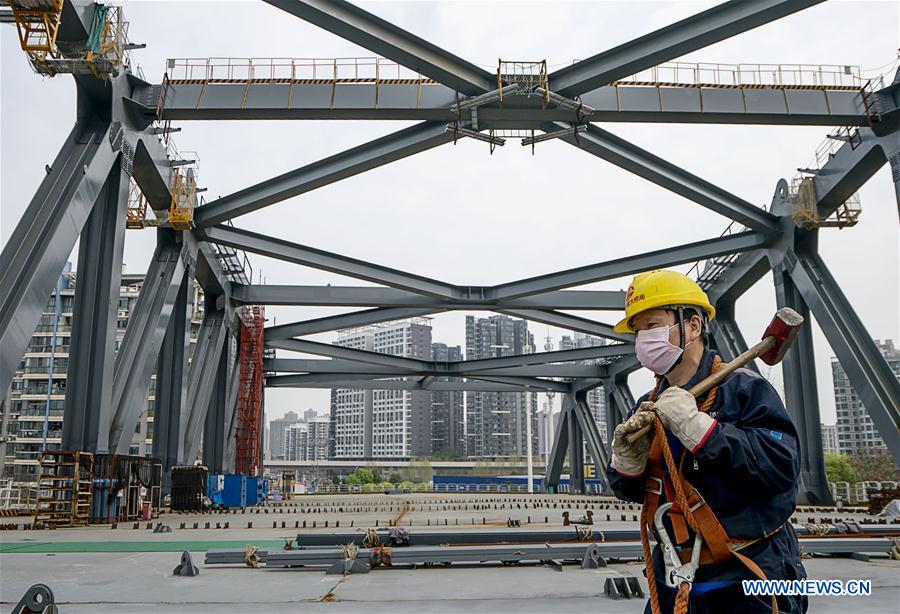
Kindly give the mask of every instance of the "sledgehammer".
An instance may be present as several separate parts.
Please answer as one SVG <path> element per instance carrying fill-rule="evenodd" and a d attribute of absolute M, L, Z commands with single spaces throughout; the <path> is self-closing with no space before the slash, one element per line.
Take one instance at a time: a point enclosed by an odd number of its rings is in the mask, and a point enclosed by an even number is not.
<path fill-rule="evenodd" d="M 698 397 L 719 384 L 737 369 L 743 367 L 756 358 L 760 358 L 765 364 L 774 365 L 780 362 L 794 341 L 805 319 L 793 309 L 785 307 L 778 310 L 764 333 L 761 341 L 730 362 L 722 365 L 719 370 L 704 379 L 688 390 L 694 397 Z M 627 443 L 633 443 L 652 430 L 652 424 L 626 436 Z"/>

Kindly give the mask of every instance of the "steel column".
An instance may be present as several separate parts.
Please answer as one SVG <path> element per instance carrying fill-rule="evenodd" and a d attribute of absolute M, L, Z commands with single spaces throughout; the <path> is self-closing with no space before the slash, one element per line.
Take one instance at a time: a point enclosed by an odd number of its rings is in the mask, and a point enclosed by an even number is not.
<path fill-rule="evenodd" d="M 219 373 L 221 356 L 226 334 L 225 310 L 213 310 L 207 301 L 207 308 L 198 335 L 188 374 L 187 417 L 183 434 L 183 444 L 186 462 L 191 463 L 197 458 L 200 442 L 201 430 L 206 420 L 206 415 L 209 408 L 215 382 Z"/>
<path fill-rule="evenodd" d="M 789 275 L 796 292 L 809 307 L 848 376 L 855 392 L 866 409 L 897 463 L 900 463 L 900 382 L 877 347 L 821 258 L 816 253 L 798 253 L 793 263 L 788 258 Z M 804 372 L 804 376 L 808 378 L 810 373 Z"/>
<path fill-rule="evenodd" d="M 557 489 L 561 478 L 562 470 L 564 466 L 566 453 L 569 446 L 569 431 L 568 422 L 570 418 L 570 412 L 567 407 L 567 396 L 562 396 L 562 407 L 558 417 L 553 444 L 547 464 L 544 482 L 544 490 L 547 491 L 551 487 Z"/>
<path fill-rule="evenodd" d="M 203 464 L 207 466 L 211 473 L 221 474 L 226 472 L 225 453 L 227 431 L 230 426 L 230 420 L 226 422 L 228 386 L 228 344 L 224 343 L 218 359 L 218 366 L 209 400 L 209 404 L 203 430 L 203 445 L 202 454 Z"/>
<path fill-rule="evenodd" d="M 596 475 L 602 481 L 604 494 L 610 494 L 611 490 L 605 470 L 609 461 L 608 456 L 596 423 L 592 416 L 587 400 L 588 389 L 583 389 L 576 392 L 574 396 L 575 405 L 574 407 L 575 415 L 580 423 L 585 442 L 597 470 Z"/>
<path fill-rule="evenodd" d="M 112 395 L 113 418 L 110 430 L 109 451 L 119 454 L 127 454 L 135 427 L 139 418 L 141 408 L 146 400 L 152 372 L 156 364 L 183 279 L 193 266 L 193 255 L 176 241 L 175 233 L 170 231 L 159 231 L 158 244 L 116 358 Z"/>
<path fill-rule="evenodd" d="M 182 444 L 183 410 L 186 406 L 187 390 L 186 379 L 190 346 L 190 325 L 192 306 L 188 299 L 193 282 L 187 275 L 183 275 L 177 292 L 172 312 L 159 354 L 156 370 L 154 429 L 152 455 L 161 461 L 163 466 L 162 485 L 164 495 L 169 492 L 171 485 L 171 467 L 185 462 Z"/>
<path fill-rule="evenodd" d="M 797 429 L 799 437 L 798 445 L 801 465 L 799 480 L 798 501 L 803 504 L 820 505 L 832 505 L 833 501 L 825 472 L 813 346 L 812 333 L 809 322 L 809 309 L 787 272 L 779 270 L 775 272 L 776 297 L 778 308 L 789 307 L 801 314 L 806 321 L 792 347 L 785 356 L 782 365 L 787 410 Z"/>
<path fill-rule="evenodd" d="M 107 452 L 111 411 L 111 393 L 116 351 L 116 335 L 125 229 L 124 224 L 130 177 L 115 163 L 80 235 L 69 360 L 63 428 L 62 449 Z"/>
<path fill-rule="evenodd" d="M 0 397 L 5 396 L 13 375 L 47 304 L 52 290 L 105 183 L 117 156 L 110 144 L 109 123 L 78 123 L 72 130 L 12 234 L 0 253 Z"/>

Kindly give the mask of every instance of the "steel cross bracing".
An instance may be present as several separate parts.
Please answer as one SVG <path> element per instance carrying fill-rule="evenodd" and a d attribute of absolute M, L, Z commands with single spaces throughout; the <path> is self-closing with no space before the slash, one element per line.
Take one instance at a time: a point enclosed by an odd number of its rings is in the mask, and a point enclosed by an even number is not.
<path fill-rule="evenodd" d="M 203 431 L 205 460 L 224 470 L 234 468 L 238 369 L 235 308 L 245 305 L 359 306 L 359 311 L 266 328 L 265 346 L 324 358 L 266 358 L 267 386 L 417 390 L 550 391 L 563 393 L 564 405 L 545 484 L 555 487 L 568 457 L 574 490 L 584 490 L 582 440 L 595 463 L 605 464 L 606 452 L 586 404 L 586 390 L 603 386 L 610 432 L 635 405 L 626 377 L 639 367 L 628 339 L 603 322 L 564 311 L 621 311 L 624 293 L 571 289 L 656 268 L 699 262 L 698 279 L 718 308 L 711 343 L 729 360 L 747 346 L 733 315 L 736 300 L 772 269 L 779 303 L 814 315 L 894 456 L 900 460 L 900 386 L 816 251 L 817 230 L 799 229 L 791 219 L 791 194 L 786 180 L 778 181 L 771 205 L 759 207 L 596 126 L 592 122 L 664 122 L 855 126 L 855 135 L 810 175 L 819 216 L 825 219 L 890 159 L 900 206 L 900 140 L 897 81 L 879 89 L 859 82 L 790 82 L 778 71 L 771 82 L 754 81 L 764 70 L 740 66 L 686 83 L 674 77 L 685 65 L 666 64 L 680 56 L 816 4 L 815 0 L 725 3 L 550 74 L 535 84 L 512 83 L 342 0 L 269 0 L 270 4 L 374 52 L 374 78 L 344 79 L 335 60 L 332 73 L 304 79 L 302 63 L 251 62 L 246 66 L 171 60 L 162 83 L 155 85 L 133 76 L 128 66 L 107 83 L 83 74 L 75 78 L 80 95 L 79 120 L 0 257 L 0 390 L 5 391 L 65 260 L 81 234 L 82 267 L 94 266 L 96 273 L 78 283 L 79 332 L 72 340 L 79 383 L 66 399 L 64 448 L 126 452 L 154 366 L 157 371 L 157 453 L 170 465 L 196 459 Z M 492 286 L 452 284 L 233 227 L 231 219 L 468 135 L 497 142 L 486 130 L 531 130 L 562 140 L 731 219 L 734 231 L 716 238 Z M 158 230 L 158 249 L 118 354 L 109 350 L 108 314 L 92 306 L 116 285 L 123 219 L 123 172 L 133 178 L 153 209 L 164 211 L 171 201 L 172 169 L 181 162 L 167 157 L 158 120 L 273 119 L 418 119 L 417 124 L 197 207 L 192 231 Z M 445 363 L 401 358 L 308 341 L 305 335 L 454 310 L 491 311 L 609 338 L 613 344 L 597 348 Z M 807 377 L 785 377 L 787 406 L 799 429 L 803 462 L 801 500 L 815 502 L 831 500 L 824 477 L 816 390 Z M 374 283 L 378 287 L 254 285 L 232 266 L 241 250 Z M 195 358 L 187 368 L 185 293 L 192 277 L 204 288 L 206 309 Z M 86 36 L 92 4 L 67 0 L 64 9 L 65 40 Z M 785 361 L 785 374 L 812 370 L 812 345 L 807 331 Z M 708 64 L 691 68 L 699 76 Z"/>

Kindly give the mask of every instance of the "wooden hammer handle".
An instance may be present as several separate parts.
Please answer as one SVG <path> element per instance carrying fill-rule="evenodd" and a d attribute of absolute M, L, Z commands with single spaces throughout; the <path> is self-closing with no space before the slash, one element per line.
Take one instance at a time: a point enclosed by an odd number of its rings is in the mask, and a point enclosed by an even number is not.
<path fill-rule="evenodd" d="M 711 374 L 688 390 L 694 397 L 698 397 L 718 385 L 727 378 L 736 370 L 747 365 L 753 360 L 769 351 L 775 344 L 777 339 L 770 335 L 743 353 L 734 360 L 721 366 L 716 372 Z M 633 443 L 651 431 L 654 425 L 651 424 L 625 436 L 628 443 Z"/>

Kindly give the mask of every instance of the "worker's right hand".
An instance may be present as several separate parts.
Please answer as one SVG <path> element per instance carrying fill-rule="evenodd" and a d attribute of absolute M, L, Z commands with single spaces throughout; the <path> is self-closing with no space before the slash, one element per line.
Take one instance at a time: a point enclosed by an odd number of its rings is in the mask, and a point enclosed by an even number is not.
<path fill-rule="evenodd" d="M 644 472 L 649 454 L 653 434 L 652 430 L 632 443 L 629 443 L 626 436 L 653 423 L 654 413 L 650 411 L 638 411 L 615 429 L 613 438 L 611 467 L 621 474 L 630 477 L 634 477 L 640 475 Z"/>

